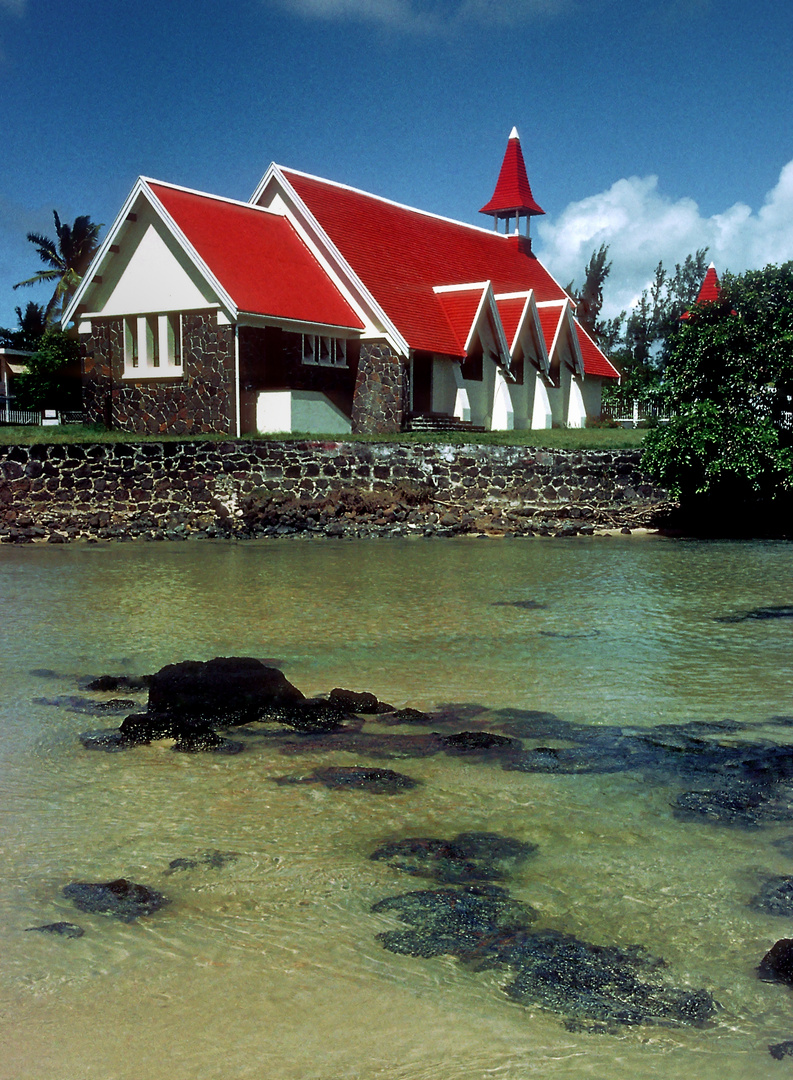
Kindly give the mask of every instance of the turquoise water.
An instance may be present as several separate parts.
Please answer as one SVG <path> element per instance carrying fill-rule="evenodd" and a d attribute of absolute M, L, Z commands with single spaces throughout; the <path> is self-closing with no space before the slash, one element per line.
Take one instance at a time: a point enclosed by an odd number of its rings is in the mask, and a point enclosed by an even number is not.
<path fill-rule="evenodd" d="M 671 804 L 688 785 L 682 778 L 626 772 L 565 775 L 503 771 L 498 764 L 445 756 L 376 763 L 342 750 L 285 757 L 267 740 L 249 740 L 239 757 L 177 755 L 162 743 L 113 755 L 83 751 L 77 733 L 117 722 L 45 702 L 83 694 L 78 680 L 106 672 L 142 674 L 179 660 L 243 654 L 272 659 L 308 695 L 340 686 L 373 692 L 394 705 L 430 709 L 442 703 L 476 703 L 490 710 L 539 709 L 592 729 L 732 718 L 756 730 L 758 739 L 788 740 L 790 728 L 768 726 L 769 717 L 793 713 L 793 619 L 718 622 L 725 614 L 793 601 L 793 548 L 784 544 L 699 543 L 623 537 L 605 539 L 202 543 L 0 548 L 2 623 L 0 730 L 2 1009 L 1 1077 L 200 1080 L 233 1077 L 322 1080 L 460 1080 L 479 1077 L 760 1078 L 789 1067 L 769 1057 L 768 1045 L 793 1038 L 792 991 L 757 980 L 753 970 L 773 941 L 790 933 L 789 921 L 747 907 L 763 875 L 793 873 L 793 861 L 771 843 L 793 833 L 791 821 L 746 831 L 675 819 Z M 538 844 L 538 853 L 509 885 L 513 895 L 538 909 L 542 923 L 599 944 L 642 944 L 665 958 L 674 985 L 709 988 L 720 1005 L 714 1022 L 703 1030 L 640 1026 L 603 1034 L 568 1031 L 558 1015 L 513 1003 L 502 993 L 503 972 L 470 972 L 450 957 L 424 959 L 385 952 L 374 936 L 399 924 L 370 906 L 383 897 L 425 885 L 367 857 L 384 840 L 406 836 L 448 836 L 473 830 L 499 832 Z M 121 876 L 167 892 L 169 907 L 132 925 L 75 911 L 59 892 L 65 883 Z M 328 764 L 384 764 L 423 781 L 417 789 L 391 797 L 305 785 L 278 786 L 275 777 Z M 214 849 L 237 855 L 228 865 L 167 875 L 168 862 Z M 87 931 L 79 941 L 23 931 L 58 919 L 77 922 Z"/>

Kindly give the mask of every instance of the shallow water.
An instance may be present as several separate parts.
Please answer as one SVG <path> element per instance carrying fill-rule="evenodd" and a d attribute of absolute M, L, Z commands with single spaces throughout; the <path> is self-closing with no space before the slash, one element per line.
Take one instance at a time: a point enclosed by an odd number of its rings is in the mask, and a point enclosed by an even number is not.
<path fill-rule="evenodd" d="M 473 1078 L 763 1078 L 791 1067 L 770 1057 L 767 1046 L 793 1038 L 793 990 L 757 980 L 754 970 L 771 943 L 790 933 L 790 922 L 747 907 L 764 874 L 793 874 L 793 861 L 771 843 L 793 833 L 793 821 L 747 830 L 676 820 L 670 804 L 690 785 L 681 779 L 628 772 L 565 775 L 503 771 L 497 762 L 446 756 L 376 761 L 339 750 L 284 756 L 272 740 L 244 736 L 245 752 L 235 757 L 175 754 L 163 743 L 115 754 L 86 752 L 76 734 L 120 722 L 45 702 L 84 693 L 77 680 L 106 672 L 142 674 L 179 660 L 242 654 L 272 659 L 308 695 L 343 687 L 370 691 L 401 708 L 475 702 L 491 710 L 543 710 L 592 728 L 735 718 L 765 740 L 793 741 L 790 728 L 767 726 L 770 717 L 793 713 L 793 619 L 718 622 L 725 614 L 793 602 L 793 546 L 782 544 L 687 543 L 646 537 L 559 541 L 251 542 L 0 548 L 1 633 L 0 776 L 2 1078 L 348 1080 L 469 1080 Z M 376 900 L 429 885 L 368 857 L 386 839 L 494 831 L 538 844 L 538 852 L 508 884 L 514 896 L 538 909 L 541 923 L 602 945 L 640 943 L 665 958 L 673 985 L 709 988 L 720 1005 L 713 1023 L 701 1029 L 641 1025 L 601 1034 L 568 1031 L 557 1014 L 516 1004 L 503 994 L 504 971 L 472 972 L 450 957 L 423 959 L 386 952 L 374 935 L 402 925 L 390 915 L 370 912 Z M 76 911 L 61 894 L 63 884 L 122 876 L 148 884 L 170 897 L 167 908 L 131 924 Z M 394 767 L 423 783 L 394 796 L 275 783 L 273 778 L 329 764 Z M 236 859 L 167 874 L 170 861 L 219 850 Z M 86 932 L 76 940 L 24 930 L 55 921 L 77 922 Z M 367 729 L 405 734 L 367 721 Z"/>

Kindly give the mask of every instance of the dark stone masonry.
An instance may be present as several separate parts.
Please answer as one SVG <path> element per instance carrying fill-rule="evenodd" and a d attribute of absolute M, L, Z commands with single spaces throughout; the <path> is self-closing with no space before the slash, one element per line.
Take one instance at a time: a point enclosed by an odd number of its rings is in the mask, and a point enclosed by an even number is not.
<path fill-rule="evenodd" d="M 593 532 L 597 527 L 635 527 L 652 524 L 654 511 L 669 495 L 650 484 L 640 470 L 640 451 L 564 452 L 522 447 L 380 444 L 310 441 L 218 441 L 0 446 L 0 539 L 4 542 L 67 542 L 74 539 L 184 539 L 190 536 L 364 536 L 477 534 L 492 535 L 570 535 Z"/>

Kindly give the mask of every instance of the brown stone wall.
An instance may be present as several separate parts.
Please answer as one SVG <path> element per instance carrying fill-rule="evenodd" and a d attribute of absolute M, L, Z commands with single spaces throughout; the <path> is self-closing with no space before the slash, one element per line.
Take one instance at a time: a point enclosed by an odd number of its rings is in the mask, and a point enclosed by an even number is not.
<path fill-rule="evenodd" d="M 362 342 L 352 408 L 352 432 L 357 433 L 396 433 L 402 430 L 405 413 L 405 395 L 407 384 L 404 360 L 400 357 L 384 342 Z"/>
<path fill-rule="evenodd" d="M 439 508 L 463 505 L 567 514 L 571 508 L 643 508 L 667 500 L 668 494 L 652 486 L 640 470 L 640 451 L 557 452 L 519 447 L 382 444 L 332 442 L 198 441 L 157 443 L 0 446 L 0 539 L 35 539 L 61 529 L 67 536 L 145 534 L 147 530 L 233 528 L 243 500 L 257 490 L 305 500 L 323 500 L 351 487 L 363 491 L 393 490 L 403 484 L 426 492 Z"/>
<path fill-rule="evenodd" d="M 84 407 L 88 423 L 102 423 L 113 429 L 153 434 L 236 433 L 235 356 L 234 326 L 218 325 L 216 312 L 198 312 L 183 315 L 183 373 L 179 377 L 124 379 L 124 335 L 122 319 L 96 319 L 92 321 L 92 333 L 81 339 L 84 379 Z"/>

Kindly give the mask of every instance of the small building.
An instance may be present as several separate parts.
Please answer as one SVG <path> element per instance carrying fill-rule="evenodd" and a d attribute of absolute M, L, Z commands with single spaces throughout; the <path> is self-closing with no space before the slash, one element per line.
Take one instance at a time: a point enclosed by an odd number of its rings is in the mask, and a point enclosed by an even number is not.
<path fill-rule="evenodd" d="M 64 325 L 75 320 L 81 339 L 85 420 L 120 429 L 154 433 L 308 432 L 330 434 L 397 432 L 418 424 L 496 429 L 578 426 L 599 415 L 602 380 L 618 378 L 617 371 L 575 320 L 573 302 L 532 253 L 529 219 L 543 212 L 532 197 L 517 131 L 512 130 L 493 197 L 481 210 L 495 219 L 492 230 L 434 215 L 335 182 L 272 164 L 247 204 L 146 178 L 139 178 L 64 315 Z"/>

